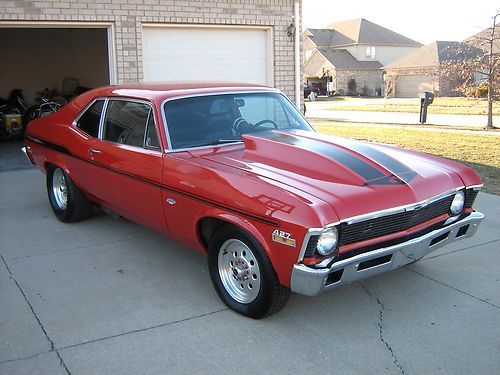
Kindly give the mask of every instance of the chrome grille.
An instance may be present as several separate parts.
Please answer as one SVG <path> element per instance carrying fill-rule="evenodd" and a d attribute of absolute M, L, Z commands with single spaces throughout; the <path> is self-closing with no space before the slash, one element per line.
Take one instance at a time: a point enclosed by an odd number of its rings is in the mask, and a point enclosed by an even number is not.
<path fill-rule="evenodd" d="M 472 208 L 472 207 L 477 196 L 479 191 L 471 189 L 466 190 L 465 208 Z"/>
<path fill-rule="evenodd" d="M 342 225 L 341 232 L 340 245 L 346 245 L 406 230 L 444 214 L 448 213 L 453 197 L 452 195 L 439 200 L 421 208 L 385 216 L 347 225 Z"/>

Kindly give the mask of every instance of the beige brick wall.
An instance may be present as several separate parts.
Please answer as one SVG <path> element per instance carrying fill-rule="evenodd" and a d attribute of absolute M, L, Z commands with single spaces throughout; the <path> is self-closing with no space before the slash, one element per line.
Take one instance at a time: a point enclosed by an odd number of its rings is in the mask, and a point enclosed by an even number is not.
<path fill-rule="evenodd" d="M 337 92 L 342 95 L 360 95 L 375 96 L 376 92 L 382 93 L 383 85 L 383 70 L 344 70 L 336 69 L 336 84 Z M 355 80 L 355 90 L 351 93 L 348 87 L 350 78 Z"/>
<path fill-rule="evenodd" d="M 290 98 L 294 99 L 294 43 L 287 35 L 286 30 L 292 19 L 294 12 L 294 0 L 190 0 L 186 1 L 170 0 L 107 0 L 103 1 L 81 0 L 0 0 L 0 26 L 3 21 L 18 22 L 79 22 L 84 23 L 95 22 L 112 23 L 114 27 L 114 39 L 116 54 L 116 83 L 136 82 L 143 79 L 141 23 L 207 24 L 220 25 L 255 25 L 272 27 L 274 52 L 274 86 L 287 94 Z M 235 49 L 239 46 L 235 40 Z M 300 24 L 297 30 L 302 29 Z"/>

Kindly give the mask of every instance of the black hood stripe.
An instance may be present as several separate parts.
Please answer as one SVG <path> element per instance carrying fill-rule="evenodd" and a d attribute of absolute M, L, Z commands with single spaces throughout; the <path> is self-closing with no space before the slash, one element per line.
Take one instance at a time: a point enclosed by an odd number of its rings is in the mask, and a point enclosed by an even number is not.
<path fill-rule="evenodd" d="M 388 155 L 381 151 L 376 148 L 366 144 L 353 142 L 352 144 L 348 144 L 346 147 L 361 154 L 367 157 L 380 165 L 389 171 L 402 180 L 406 183 L 408 183 L 414 178 L 418 175 L 415 171 L 411 169 L 407 166 L 396 159 Z"/>
<path fill-rule="evenodd" d="M 370 164 L 346 151 L 341 148 L 330 145 L 322 141 L 303 137 L 298 137 L 293 135 L 280 132 L 268 131 L 270 132 L 259 132 L 257 136 L 296 146 L 306 150 L 310 150 L 330 158 L 342 164 L 366 180 L 369 181 L 381 179 L 387 176 Z"/>

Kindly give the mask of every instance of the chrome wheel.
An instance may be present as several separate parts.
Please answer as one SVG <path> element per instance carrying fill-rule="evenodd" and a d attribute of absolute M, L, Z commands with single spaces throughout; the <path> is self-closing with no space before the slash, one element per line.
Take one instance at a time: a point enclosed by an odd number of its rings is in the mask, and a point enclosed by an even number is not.
<path fill-rule="evenodd" d="M 254 301 L 257 297 L 259 293 L 261 285 L 261 276 L 259 266 L 256 258 L 254 254 L 246 244 L 239 240 L 235 239 L 229 239 L 222 244 L 218 256 L 218 268 L 219 274 L 223 287 L 232 298 L 238 302 L 244 304 L 248 304 Z"/>
<path fill-rule="evenodd" d="M 55 201 L 60 210 L 65 210 L 67 206 L 67 185 L 65 176 L 63 171 L 59 168 L 54 170 L 52 181 L 52 190 Z"/>

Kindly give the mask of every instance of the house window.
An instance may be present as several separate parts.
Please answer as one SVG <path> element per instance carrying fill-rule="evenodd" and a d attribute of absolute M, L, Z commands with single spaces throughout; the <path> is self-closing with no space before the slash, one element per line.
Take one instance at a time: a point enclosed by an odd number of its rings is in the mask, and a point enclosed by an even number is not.
<path fill-rule="evenodd" d="M 308 49 L 308 50 L 305 51 L 305 59 L 306 61 L 312 56 L 313 50 Z"/>
<path fill-rule="evenodd" d="M 375 58 L 375 46 L 370 46 L 366 47 L 366 57 L 373 58 Z"/>

